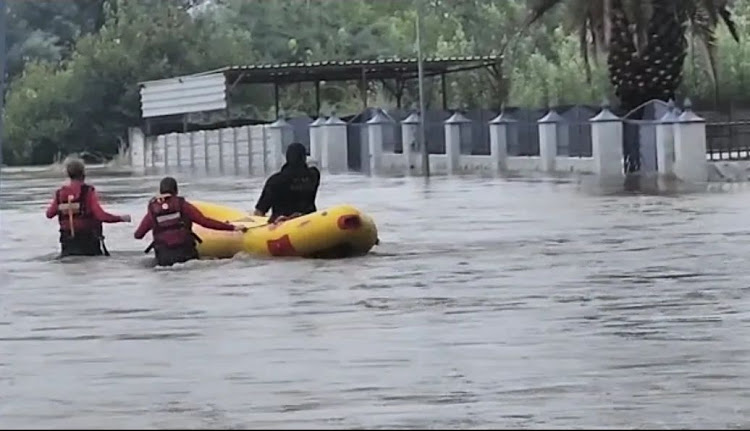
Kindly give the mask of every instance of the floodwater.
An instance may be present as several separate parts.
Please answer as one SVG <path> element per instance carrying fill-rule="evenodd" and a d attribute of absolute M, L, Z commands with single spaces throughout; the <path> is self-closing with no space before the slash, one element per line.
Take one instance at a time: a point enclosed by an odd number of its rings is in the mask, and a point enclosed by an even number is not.
<path fill-rule="evenodd" d="M 442 428 L 750 428 L 750 186 L 688 194 L 657 195 L 592 193 L 577 182 L 463 178 L 458 179 L 380 178 L 325 176 L 318 206 L 348 202 L 373 215 L 379 226 L 381 244 L 367 257 L 333 261 L 249 258 L 193 262 L 168 269 L 154 269 L 142 251 L 148 243 L 131 237 L 159 178 L 89 173 L 110 211 L 134 216 L 131 224 L 107 225 L 106 234 L 112 257 L 56 261 L 56 225 L 42 214 L 60 178 L 48 172 L 4 172 L 2 177 L 0 324 L 0 427 L 40 428 Z M 236 178 L 204 179 L 183 174 L 182 194 L 252 209 L 263 179 Z"/>

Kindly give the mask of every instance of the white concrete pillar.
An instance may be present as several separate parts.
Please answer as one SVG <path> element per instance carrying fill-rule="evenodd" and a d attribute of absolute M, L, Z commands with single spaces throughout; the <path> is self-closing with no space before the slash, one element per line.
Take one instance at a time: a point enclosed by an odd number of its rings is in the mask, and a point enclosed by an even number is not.
<path fill-rule="evenodd" d="M 323 138 L 322 133 L 324 129 L 319 127 L 325 123 L 324 117 L 318 117 L 309 125 L 310 143 L 310 157 L 317 162 L 318 166 L 322 166 L 322 160 Z"/>
<path fill-rule="evenodd" d="M 550 110 L 547 115 L 538 120 L 539 141 L 540 161 L 540 169 L 545 172 L 553 172 L 556 168 L 558 129 L 563 120 L 554 110 Z"/>
<path fill-rule="evenodd" d="M 163 140 L 163 142 L 159 150 L 161 151 L 161 158 L 163 161 L 163 168 L 167 169 L 174 164 L 174 159 L 170 153 L 172 150 L 170 142 L 170 134 L 165 134 Z"/>
<path fill-rule="evenodd" d="M 231 130 L 231 134 L 233 153 L 233 160 L 234 174 L 237 174 L 239 171 L 239 150 L 238 143 L 237 128 L 232 126 Z"/>
<path fill-rule="evenodd" d="M 261 153 L 261 158 L 263 169 L 263 175 L 266 176 L 271 173 L 269 168 L 270 150 L 269 125 L 262 125 L 260 129 L 261 133 L 261 144 L 259 149 Z"/>
<path fill-rule="evenodd" d="M 191 167 L 195 167 L 196 150 L 195 149 L 196 142 L 195 141 L 195 132 L 188 132 L 188 144 L 190 148 L 190 165 Z"/>
<path fill-rule="evenodd" d="M 182 143 L 183 145 L 182 137 L 182 133 L 176 133 L 175 135 L 176 159 L 176 163 L 174 163 L 178 168 L 182 166 Z"/>
<path fill-rule="evenodd" d="M 489 122 L 490 146 L 490 156 L 492 160 L 493 173 L 497 174 L 507 169 L 508 148 L 514 136 L 517 135 L 517 121 L 509 116 L 503 110 L 500 114 Z"/>
<path fill-rule="evenodd" d="M 677 120 L 677 115 L 675 114 L 673 102 L 670 102 L 668 109 L 664 116 L 660 119 L 656 126 L 657 165 L 657 170 L 660 175 L 672 175 L 674 172 L 674 162 L 675 158 L 674 147 L 674 124 Z"/>
<path fill-rule="evenodd" d="M 461 144 L 461 133 L 462 127 L 472 122 L 459 112 L 456 112 L 444 122 L 445 140 L 445 147 L 447 163 L 447 168 L 448 174 L 455 174 L 459 172 L 460 168 Z"/>
<path fill-rule="evenodd" d="M 225 155 L 224 146 L 224 128 L 219 128 L 217 134 L 218 132 L 218 155 L 219 171 L 222 175 L 224 172 L 224 153 Z"/>
<path fill-rule="evenodd" d="M 412 113 L 401 122 L 402 140 L 402 149 L 405 166 L 405 173 L 408 175 L 418 175 L 421 171 L 421 158 L 417 157 L 417 152 L 418 146 L 417 141 L 417 137 L 420 119 L 419 115 L 416 113 Z"/>
<path fill-rule="evenodd" d="M 165 136 L 165 168 L 168 169 L 178 166 L 178 148 L 177 133 L 172 132 Z"/>
<path fill-rule="evenodd" d="M 591 124 L 592 150 L 592 157 L 594 158 L 595 172 L 602 177 L 623 176 L 623 124 L 622 119 L 615 115 L 605 106 L 600 113 L 589 120 Z"/>
<path fill-rule="evenodd" d="M 245 136 L 247 140 L 247 173 L 252 176 L 253 173 L 253 126 L 245 126 Z"/>
<path fill-rule="evenodd" d="M 209 132 L 207 130 L 203 130 L 203 143 L 204 163 L 204 167 L 207 173 L 210 166 L 210 148 L 209 135 L 208 137 Z"/>
<path fill-rule="evenodd" d="M 391 122 L 378 110 L 372 118 L 367 121 L 366 125 L 368 132 L 368 155 L 370 175 L 381 175 L 383 172 L 382 162 L 384 135 L 384 126 Z"/>
<path fill-rule="evenodd" d="M 158 135 L 154 147 L 154 156 L 153 158 L 154 162 L 154 166 L 166 168 L 168 160 L 167 159 L 167 144 L 166 135 Z"/>
<path fill-rule="evenodd" d="M 270 148 L 270 155 L 268 165 L 269 170 L 274 171 L 278 170 L 285 162 L 285 155 L 286 149 L 293 140 L 293 131 L 292 127 L 287 121 L 280 117 L 279 119 L 267 126 L 268 130 L 268 136 Z"/>
<path fill-rule="evenodd" d="M 188 133 L 180 133 L 178 136 L 179 153 L 178 155 L 180 162 L 180 166 L 182 167 L 191 165 L 192 152 L 191 143 L 189 140 L 190 134 Z"/>
<path fill-rule="evenodd" d="M 699 183 L 708 182 L 708 166 L 706 146 L 706 121 L 693 112 L 689 98 L 685 103 L 685 110 L 678 118 L 674 126 L 674 139 L 675 153 L 674 172 L 678 179 L 688 182 Z"/>
<path fill-rule="evenodd" d="M 146 140 L 143 131 L 137 127 L 132 127 L 128 129 L 129 157 L 129 161 L 132 168 L 143 169 L 146 165 Z"/>
<path fill-rule="evenodd" d="M 144 153 L 145 163 L 146 167 L 155 167 L 155 160 L 156 148 L 158 140 L 158 136 L 145 136 L 145 146 Z"/>
<path fill-rule="evenodd" d="M 347 126 L 345 122 L 333 115 L 320 127 L 324 130 L 322 133 L 323 138 L 322 155 L 322 168 L 331 173 L 340 173 L 348 171 L 348 165 Z"/>

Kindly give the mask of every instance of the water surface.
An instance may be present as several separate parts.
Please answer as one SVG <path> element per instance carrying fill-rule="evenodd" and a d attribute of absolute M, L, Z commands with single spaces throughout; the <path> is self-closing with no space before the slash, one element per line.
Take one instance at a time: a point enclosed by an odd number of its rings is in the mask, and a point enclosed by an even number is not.
<path fill-rule="evenodd" d="M 409 179 L 324 176 L 318 206 L 350 203 L 374 216 L 382 243 L 367 257 L 334 261 L 249 258 L 194 262 L 156 270 L 132 234 L 160 177 L 90 173 L 109 211 L 132 214 L 134 222 L 105 227 L 111 258 L 73 258 L 56 262 L 57 225 L 42 214 L 61 178 L 45 172 L 2 172 L 0 222 L 0 426 L 7 428 L 262 428 L 621 428 L 750 428 L 750 268 L 749 188 L 665 196 L 593 194 L 576 182 L 464 178 Z M 233 177 L 205 179 L 182 174 L 181 194 L 251 209 L 263 180 Z"/>

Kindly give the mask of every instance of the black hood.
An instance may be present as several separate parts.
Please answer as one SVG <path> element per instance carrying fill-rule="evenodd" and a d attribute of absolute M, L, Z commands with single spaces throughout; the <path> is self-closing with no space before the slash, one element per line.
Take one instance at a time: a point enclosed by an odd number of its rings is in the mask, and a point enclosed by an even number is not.
<path fill-rule="evenodd" d="M 286 163 L 283 168 L 292 168 L 305 167 L 307 166 L 306 159 L 307 158 L 305 146 L 302 143 L 294 142 L 289 145 L 286 151 Z"/>

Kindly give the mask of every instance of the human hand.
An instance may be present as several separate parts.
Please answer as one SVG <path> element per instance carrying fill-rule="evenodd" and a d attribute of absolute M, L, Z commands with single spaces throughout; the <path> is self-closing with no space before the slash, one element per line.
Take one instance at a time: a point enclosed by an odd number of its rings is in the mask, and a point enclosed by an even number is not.
<path fill-rule="evenodd" d="M 274 222 L 276 224 L 291 220 L 300 216 L 302 216 L 302 213 L 297 212 L 288 216 L 284 215 L 279 216 Z"/>
<path fill-rule="evenodd" d="M 121 215 L 120 218 L 122 222 L 131 222 L 131 216 L 129 215 Z"/>

